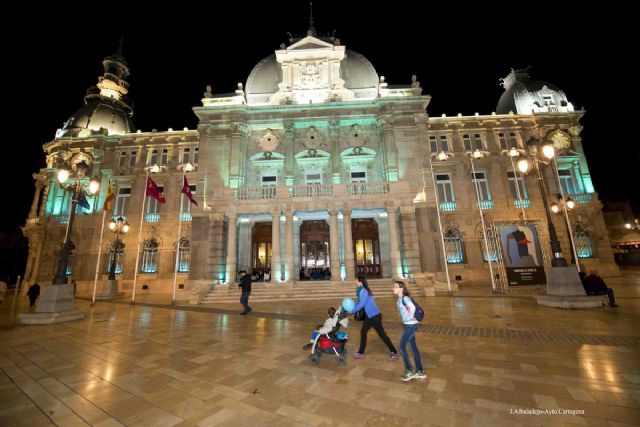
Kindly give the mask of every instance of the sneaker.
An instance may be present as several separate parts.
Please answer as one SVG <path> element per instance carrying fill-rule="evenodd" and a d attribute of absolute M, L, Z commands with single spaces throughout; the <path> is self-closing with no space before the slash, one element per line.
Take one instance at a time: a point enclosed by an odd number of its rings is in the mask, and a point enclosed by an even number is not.
<path fill-rule="evenodd" d="M 246 312 L 247 313 L 251 312 L 252 310 L 252 309 L 250 306 Z"/>
<path fill-rule="evenodd" d="M 352 355 L 355 360 L 365 360 L 365 354 L 357 353 L 355 353 Z"/>
<path fill-rule="evenodd" d="M 393 362 L 395 362 L 399 357 L 400 356 L 396 353 L 390 353 L 390 355 L 388 357 L 388 361 Z"/>
<path fill-rule="evenodd" d="M 311 348 L 314 345 L 311 343 L 307 343 L 307 344 L 303 346 L 303 350 L 307 350 Z"/>
<path fill-rule="evenodd" d="M 411 371 L 406 371 L 404 376 L 400 378 L 402 379 L 401 380 L 406 382 L 416 378 L 415 374 Z"/>
<path fill-rule="evenodd" d="M 414 374 L 414 378 L 419 379 L 427 379 L 427 376 L 425 372 L 423 371 L 416 371 Z"/>
<path fill-rule="evenodd" d="M 248 312 L 244 311 L 239 314 L 241 315 L 246 315 L 247 313 Z"/>

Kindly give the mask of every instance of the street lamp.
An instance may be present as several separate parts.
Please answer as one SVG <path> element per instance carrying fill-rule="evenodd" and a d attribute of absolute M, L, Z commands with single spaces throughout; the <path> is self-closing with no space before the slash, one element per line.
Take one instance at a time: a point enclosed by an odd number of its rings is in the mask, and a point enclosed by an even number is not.
<path fill-rule="evenodd" d="M 122 243 L 120 239 L 120 234 L 126 234 L 129 230 L 129 223 L 122 217 L 117 218 L 113 217 L 109 224 L 110 231 L 114 232 L 116 236 L 112 257 L 111 265 L 110 266 L 108 280 L 116 280 L 116 262 L 118 253 L 118 249 L 121 247 Z"/>
<path fill-rule="evenodd" d="M 564 198 L 562 194 L 557 194 L 557 203 L 555 202 L 551 204 L 550 210 L 556 214 L 563 214 L 564 216 L 565 223 L 570 240 L 572 258 L 571 262 L 575 264 L 578 272 L 581 271 L 579 263 L 575 261 L 579 258 L 578 257 L 577 250 L 573 234 L 572 226 L 570 221 L 569 214 L 575 207 L 575 203 L 572 198 L 568 196 Z"/>
<path fill-rule="evenodd" d="M 70 238 L 77 205 L 79 200 L 84 199 L 87 190 L 83 188 L 81 181 L 85 176 L 89 166 L 84 159 L 75 165 L 75 173 L 76 183 L 69 185 L 64 184 L 70 177 L 72 172 L 68 166 L 64 164 L 59 168 L 57 176 L 60 183 L 61 188 L 73 193 L 71 208 L 63 245 L 61 250 L 56 273 L 53 279 L 53 285 L 67 284 L 67 279 L 66 272 L 72 248 Z M 88 193 L 94 194 L 98 191 L 100 184 L 99 180 L 95 177 L 90 180 Z"/>
<path fill-rule="evenodd" d="M 549 212 L 549 207 L 547 199 L 547 193 L 538 163 L 542 161 L 538 158 L 540 150 L 544 156 L 551 160 L 555 154 L 555 149 L 551 143 L 545 143 L 541 145 L 539 141 L 532 136 L 526 143 L 529 150 L 534 168 L 536 172 L 548 225 L 551 250 L 553 257 L 551 263 L 553 267 L 567 267 L 567 263 L 562 254 L 561 248 L 557 236 L 556 231 Z M 529 164 L 528 160 L 524 158 L 518 161 L 518 167 L 524 174 L 529 168 Z"/>
<path fill-rule="evenodd" d="M 627 223 L 625 224 L 625 228 L 632 231 L 639 232 L 640 234 L 640 225 L 638 219 L 634 219 L 634 223 Z"/>

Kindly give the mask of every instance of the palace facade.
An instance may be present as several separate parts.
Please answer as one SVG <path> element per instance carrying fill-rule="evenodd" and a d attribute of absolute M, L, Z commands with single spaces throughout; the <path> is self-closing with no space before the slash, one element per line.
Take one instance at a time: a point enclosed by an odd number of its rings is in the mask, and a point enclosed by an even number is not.
<path fill-rule="evenodd" d="M 72 232 L 74 251 L 66 272 L 78 281 L 78 290 L 92 287 L 99 253 L 99 281 L 104 281 L 114 256 L 121 290 L 131 292 L 135 277 L 136 285 L 162 294 L 171 292 L 177 259 L 180 294 L 200 293 L 236 280 L 238 270 L 271 270 L 272 282 L 295 283 L 319 270 L 323 279 L 352 281 L 357 274 L 383 278 L 403 278 L 430 286 L 444 283 L 447 269 L 451 282 L 491 286 L 490 263 L 500 261 L 499 249 L 482 241 L 490 225 L 526 222 L 536 225 L 546 267 L 550 265 L 549 232 L 536 173 L 521 174 L 513 161 L 529 156 L 526 142 L 532 139 L 552 142 L 556 149 L 555 166 L 540 165 L 551 203 L 560 191 L 577 203 L 570 215 L 573 245 L 564 216 L 552 216 L 565 257 L 597 269 L 604 275 L 617 273 L 599 202 L 582 148 L 580 120 L 585 111 L 576 111 L 563 92 L 552 84 L 531 80 L 526 71 L 513 71 L 503 79 L 504 92 L 494 112 L 488 115 L 429 117 L 429 100 L 414 75 L 408 85 L 389 86 L 364 56 L 343 46 L 337 38 L 317 36 L 312 28 L 306 37 L 289 41 L 256 65 L 245 83 L 232 94 L 214 94 L 208 86 L 201 104 L 192 109 L 200 121 L 196 130 L 137 131 L 127 94 L 129 69 L 120 51 L 104 59 L 104 73 L 85 96 L 85 105 L 70 118 L 45 147 L 47 166 L 34 175 L 36 191 L 24 231 L 30 242 L 25 282 L 51 282 L 72 206 L 70 193 L 60 188 L 55 175 L 62 162 L 74 165 L 83 160 L 90 164 L 88 176 L 98 176 L 102 183 L 99 194 L 89 198 L 90 210 L 78 206 Z M 112 216 L 125 218 L 131 226 L 119 246 L 106 226 L 101 248 L 99 244 L 104 217 L 108 223 Z M 160 172 L 150 175 L 168 199 L 164 205 L 145 195 L 146 178 L 151 165 L 159 165 Z M 198 206 L 192 204 L 181 194 L 184 164 L 195 166 L 186 176 Z M 102 214 L 109 181 L 115 194 L 114 211 Z"/>

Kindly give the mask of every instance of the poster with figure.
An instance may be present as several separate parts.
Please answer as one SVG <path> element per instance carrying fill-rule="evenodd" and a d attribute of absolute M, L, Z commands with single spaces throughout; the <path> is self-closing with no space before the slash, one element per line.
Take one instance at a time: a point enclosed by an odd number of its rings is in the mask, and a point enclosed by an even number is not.
<path fill-rule="evenodd" d="M 534 225 L 500 225 L 500 238 L 502 246 L 503 257 L 509 285 L 537 285 L 546 283 L 542 253 L 536 229 Z"/>

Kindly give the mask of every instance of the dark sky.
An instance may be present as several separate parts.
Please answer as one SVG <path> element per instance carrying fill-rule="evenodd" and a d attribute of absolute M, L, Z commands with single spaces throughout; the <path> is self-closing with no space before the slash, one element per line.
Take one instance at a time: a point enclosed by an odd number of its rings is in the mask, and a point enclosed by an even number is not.
<path fill-rule="evenodd" d="M 319 33 L 335 33 L 348 48 L 364 54 L 389 84 L 409 84 L 411 75 L 416 73 L 424 91 L 433 97 L 427 111 L 431 116 L 480 113 L 491 114 L 502 91 L 498 80 L 511 69 L 529 66 L 532 79 L 546 80 L 562 88 L 576 108 L 585 107 L 583 141 L 594 182 L 601 199 L 631 198 L 636 210 L 640 213 L 640 194 L 636 170 L 640 165 L 640 154 L 634 133 L 620 130 L 632 118 L 625 106 L 636 92 L 632 85 L 637 79 L 627 57 L 638 51 L 630 45 L 632 27 L 625 22 L 630 12 L 589 11 L 580 3 L 567 10 L 557 9 L 556 3 L 529 3 L 523 6 L 463 6 L 458 1 L 446 6 L 418 2 L 385 4 L 381 8 L 372 6 L 373 2 L 314 2 L 315 26 Z M 131 69 L 130 96 L 134 102 L 134 121 L 140 130 L 195 128 L 198 121 L 190 108 L 199 105 L 206 85 L 211 83 L 214 93 L 232 92 L 238 82 L 245 82 L 253 66 L 288 40 L 287 31 L 299 36 L 309 28 L 307 1 L 271 1 L 252 5 L 243 2 L 211 3 L 190 7 L 182 3 L 164 9 L 160 6 L 136 11 L 121 3 L 100 4 L 95 11 L 90 6 L 38 9 L 38 13 L 18 12 L 13 16 L 18 29 L 4 36 L 5 56 L 3 72 L 11 119 L 3 143 L 8 149 L 4 199 L 13 206 L 2 210 L 1 227 L 14 229 L 25 222 L 34 190 L 31 174 L 44 165 L 42 145 L 53 139 L 56 129 L 83 104 L 84 94 L 102 72 L 101 59 L 117 50 L 120 34 L 125 36 L 123 53 Z"/>

